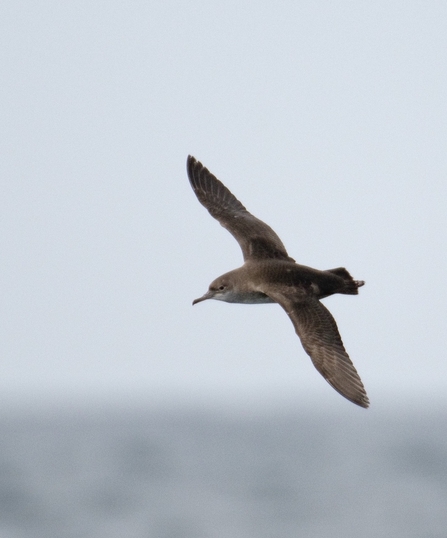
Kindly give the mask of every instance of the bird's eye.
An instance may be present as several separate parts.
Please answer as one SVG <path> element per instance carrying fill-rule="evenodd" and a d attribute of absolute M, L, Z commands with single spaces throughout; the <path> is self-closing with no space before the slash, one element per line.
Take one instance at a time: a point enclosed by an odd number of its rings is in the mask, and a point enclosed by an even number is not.
<path fill-rule="evenodd" d="M 226 286 L 222 285 L 217 288 L 221 291 L 222 291 L 226 288 L 224 287 Z"/>

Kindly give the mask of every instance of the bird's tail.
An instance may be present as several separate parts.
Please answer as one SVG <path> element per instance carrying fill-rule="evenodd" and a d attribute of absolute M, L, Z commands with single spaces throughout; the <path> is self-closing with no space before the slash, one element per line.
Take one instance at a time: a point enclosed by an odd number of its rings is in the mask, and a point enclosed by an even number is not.
<path fill-rule="evenodd" d="M 364 285 L 366 283 L 363 281 L 354 280 L 348 271 L 342 267 L 337 268 L 328 270 L 328 272 L 332 273 L 340 277 L 345 281 L 345 286 L 337 293 L 346 294 L 358 294 L 358 288 Z"/>

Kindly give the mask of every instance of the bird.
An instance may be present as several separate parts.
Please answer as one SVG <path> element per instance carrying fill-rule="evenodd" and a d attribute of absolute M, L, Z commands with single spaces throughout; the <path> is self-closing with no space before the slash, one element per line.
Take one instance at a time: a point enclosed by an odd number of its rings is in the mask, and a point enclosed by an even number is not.
<path fill-rule="evenodd" d="M 334 318 L 320 300 L 334 294 L 357 295 L 360 287 L 364 285 L 364 281 L 354 279 L 344 267 L 326 270 L 320 270 L 298 264 L 288 254 L 281 240 L 271 227 L 251 214 L 220 180 L 215 177 L 201 162 L 189 155 L 187 159 L 187 174 L 192 188 L 199 201 L 208 211 L 237 241 L 242 251 L 244 262 L 242 266 L 220 276 L 213 281 L 204 295 L 194 300 L 193 305 L 211 299 L 232 303 L 253 304 L 278 303 L 288 315 L 305 351 L 310 357 L 316 369 L 335 390 L 348 400 L 364 408 L 369 407 L 369 400 L 362 381 L 345 349 Z"/>

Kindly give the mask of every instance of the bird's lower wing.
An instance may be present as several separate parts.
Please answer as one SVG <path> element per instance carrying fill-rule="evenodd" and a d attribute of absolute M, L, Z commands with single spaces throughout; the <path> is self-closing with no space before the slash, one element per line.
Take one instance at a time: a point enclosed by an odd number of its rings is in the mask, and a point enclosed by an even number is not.
<path fill-rule="evenodd" d="M 363 384 L 343 345 L 336 323 L 332 315 L 323 304 L 304 289 L 297 291 L 295 288 L 262 290 L 275 301 L 280 304 L 289 316 L 306 352 L 310 356 L 315 367 L 333 388 L 350 401 L 365 408 L 369 407 L 369 401 Z"/>

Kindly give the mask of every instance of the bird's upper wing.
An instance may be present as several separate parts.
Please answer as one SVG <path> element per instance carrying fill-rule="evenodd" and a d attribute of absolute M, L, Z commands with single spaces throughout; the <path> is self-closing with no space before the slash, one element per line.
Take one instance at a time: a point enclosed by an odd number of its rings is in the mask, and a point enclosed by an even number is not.
<path fill-rule="evenodd" d="M 275 285 L 261 290 L 282 306 L 290 318 L 305 350 L 312 360 L 315 367 L 331 386 L 343 396 L 354 403 L 366 408 L 370 405 L 365 389 L 361 380 L 343 345 L 335 320 L 329 311 L 319 300 L 304 289 L 299 289 Z"/>
<path fill-rule="evenodd" d="M 271 258 L 293 260 L 289 257 L 283 244 L 275 232 L 266 224 L 249 213 L 242 204 L 209 170 L 193 157 L 189 156 L 187 160 L 187 170 L 190 183 L 198 199 L 215 219 L 234 236 L 242 249 L 244 260 L 253 259 L 262 259 Z"/>

